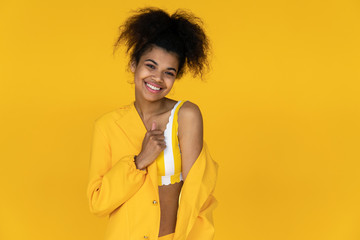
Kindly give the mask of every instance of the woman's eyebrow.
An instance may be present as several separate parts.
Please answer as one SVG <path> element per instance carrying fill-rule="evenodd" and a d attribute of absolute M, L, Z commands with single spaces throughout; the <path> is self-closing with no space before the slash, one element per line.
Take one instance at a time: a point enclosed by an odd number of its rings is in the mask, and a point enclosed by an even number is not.
<path fill-rule="evenodd" d="M 177 72 L 175 68 L 167 68 L 168 70 L 172 70 L 176 72 Z"/>
<path fill-rule="evenodd" d="M 158 66 L 158 63 L 155 61 L 151 59 L 147 59 L 144 61 L 151 61 L 153 63 L 157 66 Z M 175 68 L 172 68 L 170 67 L 166 69 L 171 70 L 172 70 L 176 72 L 177 72 Z"/>
<path fill-rule="evenodd" d="M 151 59 L 147 59 L 144 61 L 150 61 L 154 63 L 156 65 L 158 65 L 158 63 Z"/>

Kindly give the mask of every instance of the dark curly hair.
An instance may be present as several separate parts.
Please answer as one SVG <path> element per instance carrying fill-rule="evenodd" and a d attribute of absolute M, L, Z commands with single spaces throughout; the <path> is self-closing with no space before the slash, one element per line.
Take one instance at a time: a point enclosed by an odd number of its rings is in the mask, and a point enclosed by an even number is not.
<path fill-rule="evenodd" d="M 113 54 L 123 41 L 126 46 L 126 53 L 130 53 L 130 62 L 134 60 L 137 65 L 141 56 L 145 52 L 155 45 L 168 51 L 176 53 L 179 59 L 179 64 L 177 76 L 178 80 L 188 69 L 192 72 L 194 77 L 200 75 L 203 79 L 203 74 L 209 67 L 208 56 L 210 52 L 210 46 L 208 38 L 201 26 L 203 23 L 200 19 L 188 11 L 179 9 L 174 14 L 170 15 L 164 11 L 158 8 L 149 7 L 137 10 L 134 15 L 128 18 L 123 25 L 119 26 L 119 36 L 114 45 Z"/>

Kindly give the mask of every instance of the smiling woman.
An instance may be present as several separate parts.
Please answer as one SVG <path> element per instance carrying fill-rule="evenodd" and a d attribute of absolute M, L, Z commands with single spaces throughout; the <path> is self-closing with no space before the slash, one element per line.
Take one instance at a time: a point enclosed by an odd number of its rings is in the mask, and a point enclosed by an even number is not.
<path fill-rule="evenodd" d="M 182 240 L 214 239 L 214 226 L 212 212 L 218 203 L 213 194 L 217 177 L 218 164 L 211 157 L 203 140 L 203 121 L 201 112 L 198 106 L 190 101 L 174 100 L 166 97 L 173 87 L 175 80 L 180 78 L 188 69 L 195 76 L 202 76 L 208 65 L 207 57 L 209 49 L 208 40 L 201 25 L 200 19 L 188 12 L 179 10 L 171 15 L 160 9 L 148 8 L 139 10 L 120 27 L 120 35 L 115 44 L 114 50 L 122 43 L 126 44 L 130 59 L 129 65 L 134 77 L 135 91 L 135 101 L 104 114 L 95 120 L 87 195 L 91 212 L 98 216 L 110 216 L 106 236 L 106 240 L 115 239 L 131 240 L 136 239 Z"/>
<path fill-rule="evenodd" d="M 131 70 L 134 74 L 135 92 L 135 98 L 139 101 L 143 101 L 139 98 L 145 99 L 148 101 L 153 101 L 160 100 L 166 96 L 170 91 L 174 83 L 179 64 L 178 56 L 175 53 L 169 52 L 162 48 L 156 46 L 152 46 L 141 56 L 137 64 L 134 60 L 131 64 Z"/>

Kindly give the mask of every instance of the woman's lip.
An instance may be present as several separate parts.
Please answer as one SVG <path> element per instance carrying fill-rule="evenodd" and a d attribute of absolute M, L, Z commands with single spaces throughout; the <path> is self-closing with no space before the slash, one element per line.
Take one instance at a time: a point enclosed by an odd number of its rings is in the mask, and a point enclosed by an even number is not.
<path fill-rule="evenodd" d="M 144 84 L 147 90 L 152 93 L 158 93 L 162 91 L 162 88 L 159 89 L 161 90 L 154 90 L 149 87 L 148 87 L 146 82 L 144 82 Z M 152 85 L 151 82 L 150 84 Z"/>
<path fill-rule="evenodd" d="M 163 87 L 159 85 L 151 82 L 146 82 L 145 80 L 145 83 L 147 83 L 159 88 L 161 88 Z"/>

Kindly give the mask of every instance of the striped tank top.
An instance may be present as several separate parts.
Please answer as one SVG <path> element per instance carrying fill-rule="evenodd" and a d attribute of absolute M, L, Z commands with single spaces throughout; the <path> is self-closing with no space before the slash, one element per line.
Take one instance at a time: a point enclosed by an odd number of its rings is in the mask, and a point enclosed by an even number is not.
<path fill-rule="evenodd" d="M 178 112 L 180 108 L 185 101 L 178 101 L 173 108 L 170 115 L 169 120 L 167 124 L 164 132 L 166 147 L 159 155 L 156 160 L 157 165 L 158 181 L 158 186 L 173 184 L 179 182 L 183 180 L 181 169 L 181 156 L 180 147 L 178 139 Z"/>

